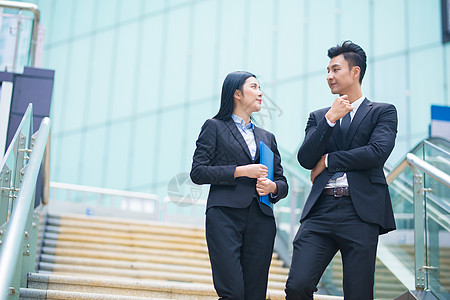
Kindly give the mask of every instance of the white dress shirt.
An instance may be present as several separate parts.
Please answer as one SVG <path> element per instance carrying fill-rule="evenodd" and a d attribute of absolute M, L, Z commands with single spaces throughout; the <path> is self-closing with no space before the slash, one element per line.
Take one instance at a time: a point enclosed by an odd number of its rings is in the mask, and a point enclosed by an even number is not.
<path fill-rule="evenodd" d="M 325 187 L 326 188 L 344 187 L 348 187 L 347 173 L 344 173 L 344 175 L 335 179 L 330 179 Z M 358 108 L 365 98 L 364 94 L 362 97 L 350 104 L 353 106 L 353 110 L 350 113 L 351 121 L 352 121 L 355 115 Z M 328 169 L 328 153 L 325 158 L 325 165 Z M 330 122 L 326 117 L 327 123 L 328 121 L 329 126 L 334 127 L 336 123 L 334 123 Z M 338 120 L 342 122 L 342 119 Z"/>

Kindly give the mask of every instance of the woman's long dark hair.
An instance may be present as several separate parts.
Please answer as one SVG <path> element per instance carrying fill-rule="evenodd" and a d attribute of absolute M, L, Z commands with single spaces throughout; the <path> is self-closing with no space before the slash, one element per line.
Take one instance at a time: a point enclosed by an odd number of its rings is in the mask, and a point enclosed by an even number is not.
<path fill-rule="evenodd" d="M 253 74 L 245 71 L 234 71 L 236 72 L 229 73 L 226 77 L 222 86 L 221 103 L 219 111 L 213 118 L 221 120 L 226 120 L 230 119 L 233 112 L 234 106 L 234 95 L 235 91 L 239 89 L 243 93 L 243 86 L 246 80 L 250 77 L 257 77 Z"/>

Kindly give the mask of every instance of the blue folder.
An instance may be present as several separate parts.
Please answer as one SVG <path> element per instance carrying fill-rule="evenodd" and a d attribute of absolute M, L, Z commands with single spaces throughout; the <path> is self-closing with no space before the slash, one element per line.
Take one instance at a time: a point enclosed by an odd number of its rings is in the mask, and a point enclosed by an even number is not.
<path fill-rule="evenodd" d="M 260 141 L 260 163 L 268 167 L 268 173 L 267 178 L 273 181 L 273 176 L 274 176 L 273 172 L 274 166 L 274 154 L 272 151 L 264 142 Z M 270 198 L 269 194 L 264 196 L 260 196 L 260 202 L 268 206 L 272 209 L 273 209 L 273 204 L 270 200 Z"/>

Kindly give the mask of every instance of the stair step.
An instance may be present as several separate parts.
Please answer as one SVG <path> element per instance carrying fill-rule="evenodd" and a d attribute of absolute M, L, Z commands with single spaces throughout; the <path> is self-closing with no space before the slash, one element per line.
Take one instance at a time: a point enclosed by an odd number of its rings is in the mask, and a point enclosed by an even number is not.
<path fill-rule="evenodd" d="M 204 283 L 212 284 L 212 278 L 211 274 L 198 274 L 186 272 L 176 271 L 168 269 L 167 271 L 157 270 L 132 270 L 112 268 L 83 266 L 59 264 L 40 263 L 40 272 L 50 272 L 54 274 L 64 274 L 68 275 L 73 274 L 73 275 L 77 274 L 81 275 L 85 274 L 92 275 L 105 276 L 103 277 L 146 279 L 168 281 Z M 287 276 L 275 274 L 269 274 L 269 287 L 275 289 L 284 289 Z"/>
<path fill-rule="evenodd" d="M 204 234 L 204 230 L 203 226 L 199 226 L 188 224 L 179 224 L 163 222 L 139 220 L 127 218 L 114 217 L 96 216 L 89 216 L 78 214 L 73 214 L 65 213 L 63 214 L 49 214 L 48 217 L 49 220 L 56 219 L 67 221 L 77 221 L 83 223 L 89 222 L 92 224 L 113 224 L 120 227 L 139 226 L 156 228 L 164 230 L 172 228 L 176 231 L 180 232 L 180 230 L 187 230 L 190 232 L 196 232 Z"/>
<path fill-rule="evenodd" d="M 60 234 L 49 233 L 45 232 L 45 239 L 50 241 L 53 240 L 57 241 L 76 242 L 84 249 L 88 248 L 82 246 L 82 243 L 86 243 L 89 245 L 96 245 L 97 249 L 102 247 L 98 247 L 103 244 L 103 249 L 110 247 L 115 249 L 117 245 L 123 247 L 150 248 L 162 250 L 170 250 L 189 251 L 207 254 L 207 249 L 206 245 L 195 245 L 185 244 L 181 242 L 160 242 L 156 240 L 152 241 L 139 241 L 131 239 L 110 238 L 106 237 L 106 238 L 95 236 L 84 236 L 80 234 Z M 281 267 L 284 263 L 280 260 L 276 259 L 272 261 L 272 265 Z M 95 255 L 95 251 L 83 250 L 86 253 L 90 253 L 90 255 Z M 64 253 L 68 249 L 58 249 L 55 251 Z M 120 256 L 125 256 L 128 254 L 120 252 Z M 102 257 L 106 251 L 102 250 Z M 137 255 L 130 255 L 134 257 Z"/>
<path fill-rule="evenodd" d="M 168 300 L 166 299 L 150 297 L 138 297 L 121 295 L 119 296 L 107 294 L 87 293 L 74 292 L 70 292 L 57 290 L 45 290 L 26 288 L 20 288 L 20 298 L 18 298 L 22 300 L 43 299 L 48 299 L 85 300 L 150 300 Z"/>
<path fill-rule="evenodd" d="M 58 218 L 53 217 L 48 219 L 47 224 L 51 226 L 73 228 L 92 229 L 117 232 L 136 233 L 144 234 L 177 236 L 187 238 L 185 237 L 204 239 L 205 237 L 205 233 L 203 228 L 185 228 L 178 226 L 163 226 L 159 223 L 152 222 L 135 224 L 131 223 L 120 222 L 120 224 L 114 223 L 113 220 L 99 222 L 99 220 L 94 219 L 91 217 L 80 218 L 79 220 L 75 219 L 70 219 L 62 217 Z"/>
<path fill-rule="evenodd" d="M 85 258 L 90 258 L 103 259 L 125 261 L 136 261 L 149 263 L 153 263 L 175 265 L 182 265 L 194 267 L 198 267 L 207 268 L 211 266 L 209 260 L 193 259 L 192 258 L 188 259 L 176 257 L 169 257 L 157 255 L 138 255 L 126 254 L 118 252 L 106 250 L 102 252 L 88 250 L 76 249 L 63 249 L 42 247 L 44 248 L 42 250 L 44 254 L 50 254 L 60 256 L 72 257 Z"/>
<path fill-rule="evenodd" d="M 185 250 L 168 249 L 164 249 L 145 247 L 140 247 L 132 245 L 129 246 L 115 245 L 110 247 L 112 252 L 124 253 L 132 255 L 147 255 L 145 254 L 154 255 L 163 255 L 171 257 L 178 257 L 202 259 L 210 260 L 207 251 L 201 252 Z M 52 239 L 46 239 L 42 245 L 48 249 L 54 248 L 57 253 L 56 248 L 61 249 L 80 249 L 104 252 L 106 249 L 110 249 L 104 244 L 99 244 L 79 242 L 67 241 Z M 272 265 L 283 267 L 283 261 L 278 259 L 278 255 L 274 252 L 272 260 Z M 155 247 L 155 244 L 151 245 Z"/>
<path fill-rule="evenodd" d="M 158 255 L 139 255 L 125 254 L 118 252 L 102 251 L 104 252 L 93 251 L 78 249 L 58 249 L 43 247 L 42 251 L 44 255 L 50 255 L 58 257 L 68 257 L 82 259 L 97 259 L 100 261 L 104 260 L 117 261 L 123 263 L 133 263 L 137 264 L 144 263 L 170 265 L 201 268 L 210 268 L 210 263 L 208 259 L 197 259 L 178 257 L 169 257 Z M 272 274 L 288 274 L 288 269 L 274 265 L 270 268 Z"/>
<path fill-rule="evenodd" d="M 198 237 L 192 237 L 174 236 L 169 233 L 162 232 L 157 234 L 149 233 L 139 233 L 120 231 L 106 230 L 94 228 L 76 228 L 63 226 L 59 227 L 55 226 L 47 226 L 47 233 L 57 233 L 59 237 L 59 235 L 80 235 L 84 237 L 91 237 L 115 240 L 149 241 L 159 241 L 171 243 L 179 243 L 197 245 L 206 246 L 206 241 L 204 236 Z"/>
<path fill-rule="evenodd" d="M 44 254 L 41 257 L 41 261 L 38 268 L 43 271 L 58 273 L 62 272 L 67 273 L 74 272 L 79 268 L 77 272 L 88 271 L 92 274 L 108 274 L 122 277 L 127 275 L 134 278 L 143 278 L 147 276 L 154 277 L 153 273 L 144 273 L 147 272 L 171 272 L 175 274 L 187 274 L 208 276 L 208 283 L 211 277 L 211 270 L 209 266 L 204 268 L 198 267 L 190 267 L 185 265 L 174 265 L 164 264 L 146 263 L 139 261 L 131 262 L 127 261 L 109 260 L 101 259 L 81 258 L 58 256 Z M 287 270 L 283 269 L 280 270 L 274 267 L 270 272 L 270 279 L 274 281 L 285 282 L 287 277 Z M 106 268 L 110 269 L 109 272 L 99 271 Z"/>
<path fill-rule="evenodd" d="M 78 266 L 101 267 L 105 267 L 117 269 L 127 269 L 137 271 L 169 271 L 179 273 L 185 273 L 201 275 L 211 275 L 211 269 L 208 267 L 203 268 L 199 267 L 191 267 L 184 265 L 181 266 L 165 264 L 147 263 L 140 261 L 129 261 L 102 259 L 84 258 L 61 256 L 56 256 L 45 254 L 41 256 L 40 267 L 46 267 L 45 271 L 53 271 L 46 268 L 55 265 L 73 265 Z"/>
<path fill-rule="evenodd" d="M 167 282 L 152 280 L 129 280 L 88 276 L 61 275 L 49 274 L 40 274 L 32 273 L 28 275 L 29 287 L 27 293 L 35 292 L 40 295 L 44 293 L 35 290 L 48 290 L 47 299 L 140 299 L 144 297 L 147 299 L 196 299 L 202 300 L 217 299 L 216 292 L 211 284 L 191 284 L 175 282 Z M 269 289 L 267 298 L 273 300 L 281 300 L 285 298 L 284 291 Z M 342 297 L 315 295 L 315 300 L 342 300 Z M 57 293 L 65 293 L 65 295 L 72 295 L 71 298 L 58 298 Z M 49 294 L 55 296 L 48 297 Z M 126 296 L 135 298 L 125 298 Z M 124 297 L 122 298 L 113 298 L 115 297 Z"/>
<path fill-rule="evenodd" d="M 173 282 L 153 280 L 127 279 L 122 279 L 94 276 L 85 274 L 83 275 L 71 275 L 49 274 L 34 273 L 29 275 L 28 280 L 28 287 L 36 289 L 43 289 L 56 290 L 70 292 L 76 292 L 131 296 L 142 297 L 148 297 L 150 296 L 163 298 L 167 298 L 172 294 L 200 295 L 205 296 L 215 296 L 214 290 L 211 284 L 192 284 L 177 282 Z"/>
<path fill-rule="evenodd" d="M 190 251 L 203 253 L 207 253 L 207 249 L 205 245 L 185 244 L 180 243 L 176 242 L 162 242 L 155 240 L 151 241 L 147 241 L 127 239 L 111 238 L 107 237 L 85 236 L 81 234 L 65 234 L 45 233 L 45 239 L 61 241 L 80 242 L 106 245 L 117 246 L 115 245 L 124 246 L 150 248 L 173 250 Z"/>
<path fill-rule="evenodd" d="M 114 245 L 114 251 L 124 254 L 137 255 L 163 255 L 171 257 L 179 257 L 199 259 L 205 259 L 209 260 L 208 252 L 202 252 L 183 250 L 161 249 L 138 247 L 132 245 L 130 246 Z M 65 249 L 80 249 L 96 251 L 105 251 L 105 244 L 98 244 L 88 243 L 57 240 L 52 240 L 48 239 L 44 241 L 44 246 L 48 249 L 52 248 Z"/>

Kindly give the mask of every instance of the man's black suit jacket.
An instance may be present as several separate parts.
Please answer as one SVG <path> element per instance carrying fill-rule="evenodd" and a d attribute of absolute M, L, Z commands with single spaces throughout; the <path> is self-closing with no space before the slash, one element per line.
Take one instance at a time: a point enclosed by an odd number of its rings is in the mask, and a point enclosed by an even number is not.
<path fill-rule="evenodd" d="M 283 174 L 283 170 L 281 164 L 281 158 L 279 153 L 274 135 L 267 131 L 258 127 L 254 126 L 254 133 L 257 149 L 255 159 L 253 162 L 247 145 L 242 135 L 233 120 L 231 119 L 224 121 L 216 119 L 208 119 L 203 125 L 197 141 L 190 175 L 193 182 L 199 184 L 211 184 L 207 204 L 207 209 L 214 206 L 223 206 L 237 208 L 244 208 L 249 206 L 254 197 L 258 197 L 256 190 L 256 179 L 245 177 L 234 178 L 234 173 L 237 166 L 245 165 L 253 163 L 259 163 L 259 142 L 262 141 L 274 152 L 274 181 L 278 187 L 278 192 L 276 197 L 270 200 L 274 203 L 283 198 L 287 195 L 288 189 L 287 181 Z M 260 203 L 260 208 L 266 215 L 273 216 L 272 209 L 264 204 Z"/>
<path fill-rule="evenodd" d="M 340 121 L 334 127 L 330 127 L 326 120 L 325 115 L 330 107 L 311 112 L 307 123 L 305 139 L 298 152 L 298 162 L 307 169 L 313 169 L 323 154 L 328 153 L 328 168 L 318 176 L 315 180 L 302 212 L 301 221 L 305 220 L 329 180 L 334 173 L 339 171 L 346 172 L 352 201 L 357 214 L 365 222 L 378 224 L 380 228 L 380 234 L 396 229 L 391 202 L 383 167 L 394 146 L 397 130 L 397 113 L 395 107 L 391 104 L 371 102 L 366 98 L 359 107 L 351 123 L 345 145 L 343 142 L 339 128 Z"/>

